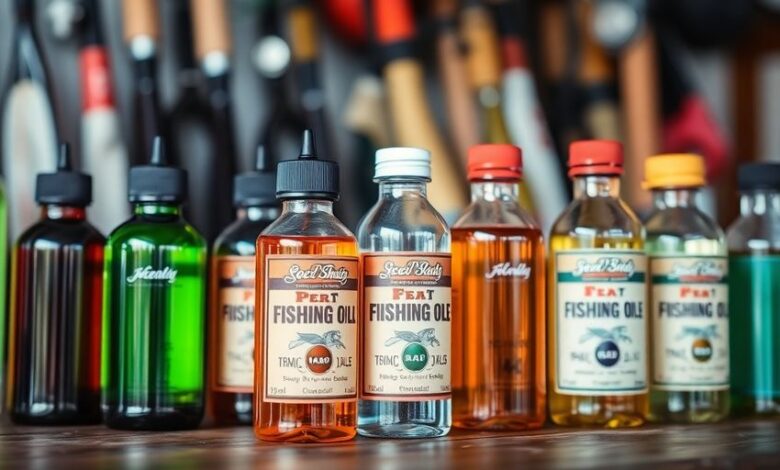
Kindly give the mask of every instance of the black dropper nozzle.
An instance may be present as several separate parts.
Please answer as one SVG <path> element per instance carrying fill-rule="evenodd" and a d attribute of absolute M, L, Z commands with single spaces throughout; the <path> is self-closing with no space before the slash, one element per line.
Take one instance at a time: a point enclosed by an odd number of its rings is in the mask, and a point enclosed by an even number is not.
<path fill-rule="evenodd" d="M 276 176 L 274 171 L 268 167 L 267 155 L 265 151 L 265 147 L 261 145 L 257 148 L 254 171 L 247 172 L 236 176 L 234 182 L 234 205 L 238 207 L 263 206 L 271 207 L 277 205 L 275 190 L 275 182 Z"/>
<path fill-rule="evenodd" d="M 334 201 L 339 199 L 339 168 L 337 163 L 319 159 L 316 152 L 314 136 L 311 129 L 306 129 L 303 134 L 301 151 L 297 159 L 281 161 L 277 168 L 277 175 L 276 198 L 281 199 L 322 199 Z"/>
<path fill-rule="evenodd" d="M 129 171 L 128 198 L 131 203 L 146 202 L 167 202 L 180 203 L 185 200 L 187 192 L 187 172 L 179 167 L 168 166 L 165 150 L 165 144 L 161 136 L 156 136 L 153 141 L 149 164 L 134 166 Z"/>
<path fill-rule="evenodd" d="M 57 160 L 57 167 L 55 173 L 42 173 L 37 175 L 35 201 L 41 204 L 57 204 L 84 207 L 89 205 L 92 201 L 92 180 L 89 175 L 73 170 L 70 154 L 70 149 L 68 143 L 62 143 L 59 148 L 59 154 Z"/>

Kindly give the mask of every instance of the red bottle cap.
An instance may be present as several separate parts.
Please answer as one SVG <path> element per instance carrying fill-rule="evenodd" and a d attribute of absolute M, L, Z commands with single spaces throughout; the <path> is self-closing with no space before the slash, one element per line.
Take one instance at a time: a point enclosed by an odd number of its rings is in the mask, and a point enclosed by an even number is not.
<path fill-rule="evenodd" d="M 568 176 L 572 177 L 586 175 L 621 175 L 623 172 L 623 153 L 622 144 L 616 141 L 608 140 L 585 140 L 572 142 L 569 149 L 569 159 L 568 163 L 569 169 Z"/>
<path fill-rule="evenodd" d="M 467 171 L 469 180 L 517 180 L 522 178 L 522 152 L 520 148 L 512 145 L 504 144 L 483 144 L 470 147 L 468 153 Z"/>

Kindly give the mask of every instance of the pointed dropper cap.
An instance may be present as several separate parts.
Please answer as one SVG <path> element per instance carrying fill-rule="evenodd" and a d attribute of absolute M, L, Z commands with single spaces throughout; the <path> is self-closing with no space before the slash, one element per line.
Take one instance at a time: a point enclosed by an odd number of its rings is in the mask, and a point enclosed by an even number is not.
<path fill-rule="evenodd" d="M 326 160 L 320 160 L 317 155 L 313 132 L 309 129 L 305 129 L 303 135 L 301 152 L 297 159 L 281 161 L 277 167 L 277 176 L 276 197 L 281 200 L 294 199 L 322 199 L 336 201 L 339 197 L 339 168 L 337 163 Z"/>
<path fill-rule="evenodd" d="M 185 170 L 177 167 L 169 166 L 166 158 L 164 140 L 158 136 L 153 140 L 153 148 L 149 164 L 134 166 L 129 171 L 128 198 L 131 203 L 146 202 L 164 202 L 181 203 L 186 199 L 187 189 L 187 174 Z"/>
<path fill-rule="evenodd" d="M 35 200 L 40 204 L 56 204 L 83 207 L 88 206 L 92 201 L 92 178 L 88 175 L 77 171 L 73 172 L 69 146 L 66 142 L 60 145 L 56 172 L 37 174 Z"/>
<path fill-rule="evenodd" d="M 269 167 L 267 155 L 264 146 L 257 147 L 255 167 L 253 171 L 248 172 L 237 175 L 234 180 L 234 206 L 241 207 L 260 206 L 273 207 L 278 205 L 276 198 L 275 186 L 276 176 L 275 172 Z"/>

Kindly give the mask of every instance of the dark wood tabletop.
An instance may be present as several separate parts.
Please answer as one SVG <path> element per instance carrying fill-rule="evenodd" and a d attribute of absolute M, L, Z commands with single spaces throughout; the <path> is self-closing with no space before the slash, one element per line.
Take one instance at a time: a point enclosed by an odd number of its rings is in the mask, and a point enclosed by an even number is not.
<path fill-rule="evenodd" d="M 338 445 L 267 444 L 258 442 L 249 427 L 211 428 L 182 432 L 127 432 L 110 430 L 101 426 L 73 427 L 35 427 L 0 424 L 0 468 L 138 468 L 159 467 L 232 469 L 265 467 L 289 469 L 331 470 L 380 468 L 384 470 L 426 468 L 456 468 L 485 470 L 492 468 L 598 468 L 653 467 L 658 469 L 675 468 L 780 468 L 780 421 L 752 421 L 740 420 L 715 425 L 653 426 L 623 430 L 547 428 L 529 433 L 475 433 L 455 430 L 446 438 L 414 441 L 359 439 Z"/>

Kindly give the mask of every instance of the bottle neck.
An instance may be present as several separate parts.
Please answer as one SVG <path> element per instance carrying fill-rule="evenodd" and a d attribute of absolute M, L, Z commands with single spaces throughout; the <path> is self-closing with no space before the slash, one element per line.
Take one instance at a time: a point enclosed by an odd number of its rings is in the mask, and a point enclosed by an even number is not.
<path fill-rule="evenodd" d="M 652 191 L 654 203 L 656 209 L 679 208 L 692 208 L 696 207 L 696 202 L 699 192 L 699 188 L 667 188 L 665 189 L 656 189 Z"/>
<path fill-rule="evenodd" d="M 483 180 L 479 181 L 473 181 L 470 183 L 471 191 L 471 202 L 484 201 L 492 202 L 499 201 L 518 201 L 519 195 L 519 183 L 515 181 L 496 181 Z"/>
<path fill-rule="evenodd" d="M 422 178 L 416 179 L 410 179 L 379 179 L 379 192 L 380 198 L 399 198 L 406 195 L 413 194 L 417 194 L 427 198 L 427 180 Z"/>
<path fill-rule="evenodd" d="M 742 191 L 740 199 L 740 211 L 742 215 L 764 215 L 771 212 L 780 213 L 780 192 L 772 190 L 753 190 L 749 191 Z"/>
<path fill-rule="evenodd" d="M 255 206 L 250 206 L 246 207 L 239 207 L 237 213 L 237 218 L 241 220 L 257 221 L 270 220 L 274 220 L 279 216 L 280 212 L 279 207 Z"/>
<path fill-rule="evenodd" d="M 316 199 L 296 199 L 292 200 L 285 200 L 282 204 L 282 213 L 322 213 L 333 214 L 333 201 Z"/>
<path fill-rule="evenodd" d="M 619 176 L 611 175 L 587 175 L 585 176 L 575 177 L 573 181 L 573 190 L 575 199 L 580 199 L 594 197 L 607 197 L 618 198 L 620 191 L 620 180 Z"/>
<path fill-rule="evenodd" d="M 133 208 L 134 215 L 151 216 L 180 216 L 182 212 L 180 203 L 158 202 L 144 202 L 140 203 L 136 203 Z"/>
<path fill-rule="evenodd" d="M 42 219 L 51 220 L 86 220 L 86 208 L 84 207 L 71 206 L 52 204 L 42 205 L 41 209 Z"/>

